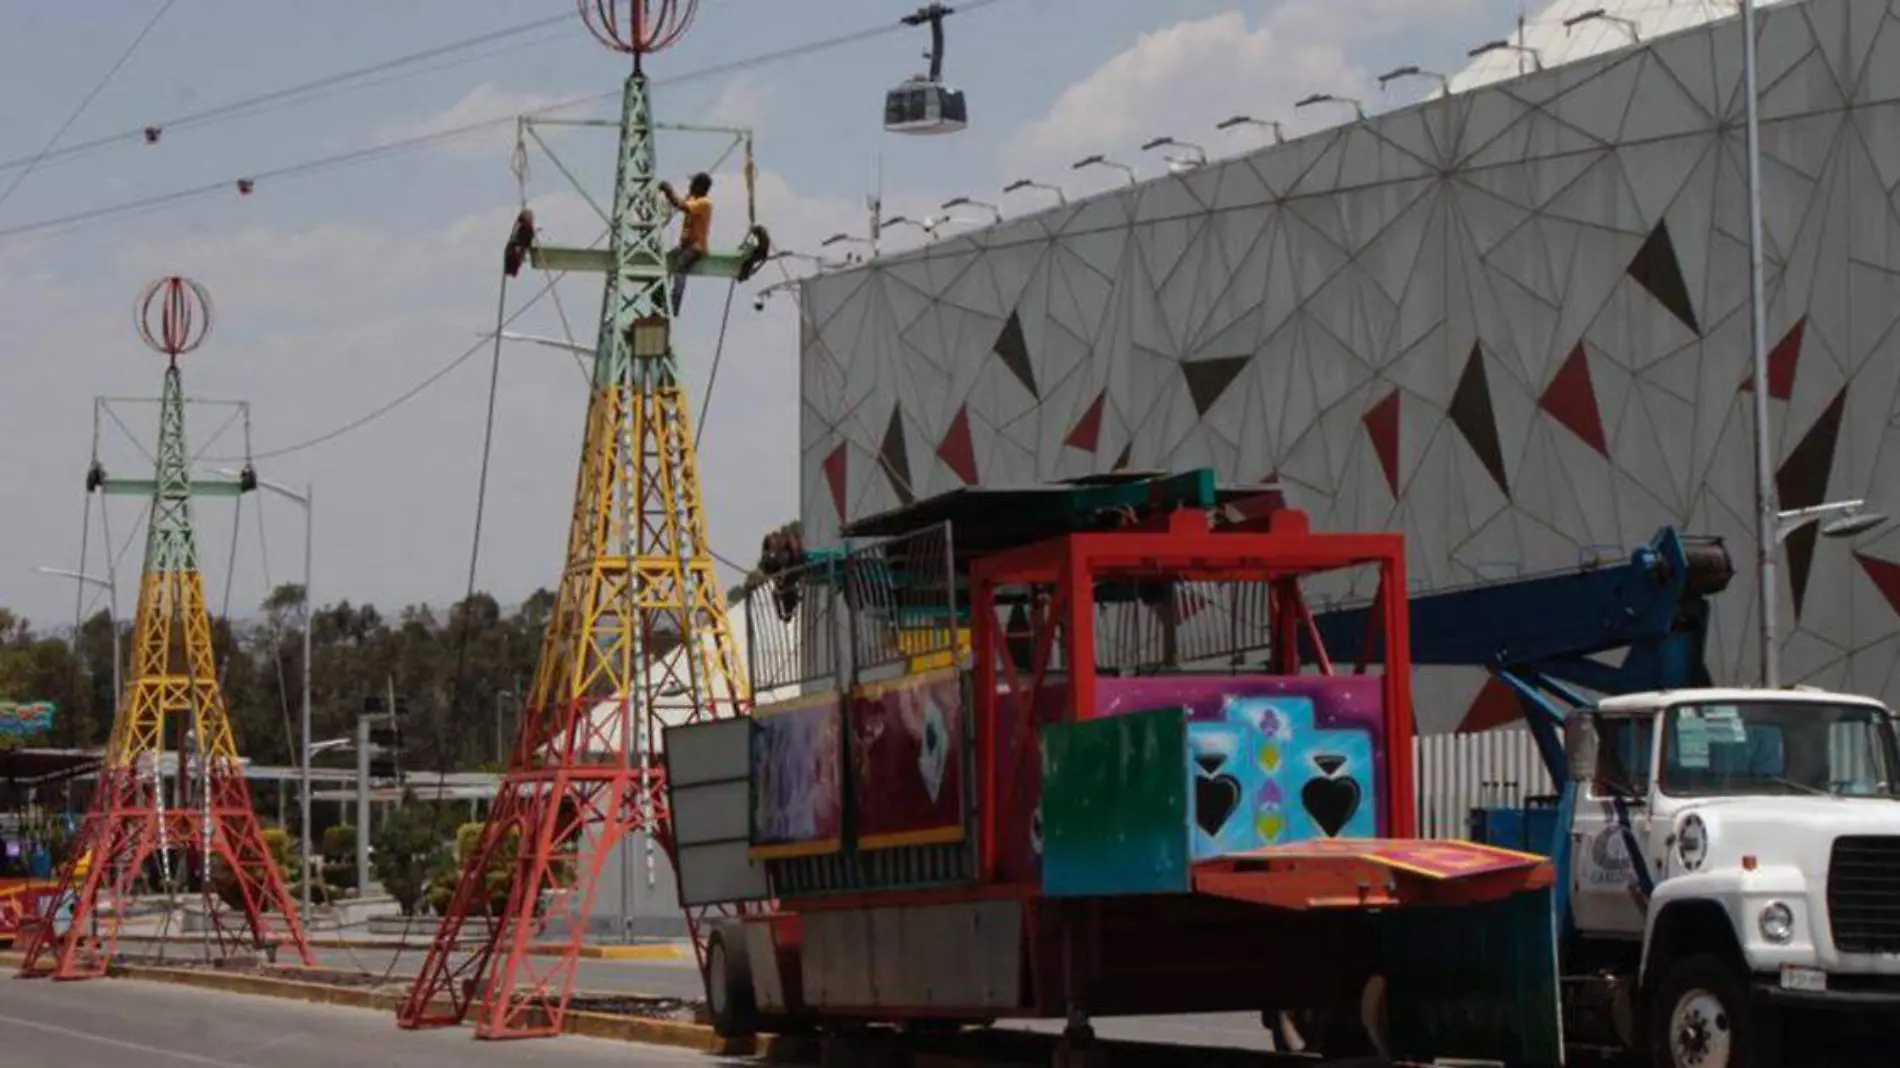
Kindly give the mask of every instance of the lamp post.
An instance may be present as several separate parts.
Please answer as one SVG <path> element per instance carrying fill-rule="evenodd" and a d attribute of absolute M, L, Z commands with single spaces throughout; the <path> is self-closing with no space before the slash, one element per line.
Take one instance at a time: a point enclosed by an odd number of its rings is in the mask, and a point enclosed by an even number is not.
<path fill-rule="evenodd" d="M 1600 20 L 1617 24 L 1629 33 L 1634 43 L 1640 44 L 1642 39 L 1639 27 L 1634 21 L 1628 18 L 1610 14 L 1603 8 L 1596 8 L 1565 19 L 1562 24 L 1567 34 L 1578 25 L 1586 22 Z"/>
<path fill-rule="evenodd" d="M 998 206 L 984 202 L 977 201 L 965 196 L 958 196 L 942 203 L 939 208 L 947 212 L 959 207 L 965 206 L 987 210 L 992 215 L 994 224 L 1001 224 L 1004 220 L 1003 214 Z"/>
<path fill-rule="evenodd" d="M 1273 132 L 1276 144 L 1285 142 L 1284 124 L 1277 120 L 1261 120 L 1248 115 L 1235 115 L 1217 123 L 1214 129 L 1225 132 L 1243 126 L 1254 126 L 1269 129 Z"/>
<path fill-rule="evenodd" d="M 1501 39 L 1485 43 L 1468 51 L 1468 57 L 1475 58 L 1495 51 L 1504 50 L 1514 51 L 1523 56 L 1528 56 L 1532 59 L 1535 71 L 1545 70 L 1539 49 Z"/>
<path fill-rule="evenodd" d="M 1184 149 L 1193 153 L 1192 157 L 1164 157 L 1171 166 L 1185 166 L 1191 168 L 1207 165 L 1208 157 L 1205 149 L 1200 145 L 1180 140 L 1171 136 L 1163 136 L 1146 141 L 1141 147 L 1142 151 L 1152 151 L 1159 148 L 1171 147 Z"/>
<path fill-rule="evenodd" d="M 1416 65 L 1406 65 L 1394 69 L 1379 76 L 1377 80 L 1382 92 L 1387 90 L 1391 81 L 1406 77 L 1418 77 L 1434 79 L 1439 82 L 1444 95 L 1449 95 L 1450 91 L 1449 79 L 1443 74 L 1433 71 L 1426 70 Z"/>
<path fill-rule="evenodd" d="M 1056 198 L 1059 205 L 1067 205 L 1066 194 L 1060 186 L 1035 181 L 1025 178 L 1021 178 L 1013 181 L 1004 187 L 1002 192 L 1006 194 L 1026 189 L 1038 189 L 1052 193 Z"/>
<path fill-rule="evenodd" d="M 1072 170 L 1080 170 L 1092 166 L 1102 166 L 1115 168 L 1124 172 L 1128 179 L 1128 185 L 1133 186 L 1139 184 L 1137 173 L 1133 167 L 1111 160 L 1100 154 L 1096 154 L 1077 161 L 1072 164 Z"/>
<path fill-rule="evenodd" d="M 106 591 L 108 598 L 108 619 L 111 632 L 113 704 L 115 719 L 123 700 L 121 677 L 121 645 L 118 622 L 116 616 L 116 583 L 111 576 L 104 579 L 76 570 L 39 566 L 32 569 L 36 573 L 70 579 L 85 585 L 95 586 Z"/>
<path fill-rule="evenodd" d="M 1782 522 L 1773 481 L 1770 426 L 1763 255 L 1763 222 L 1760 163 L 1756 18 L 1753 0 L 1741 0 L 1746 171 L 1748 206 L 1748 274 L 1752 368 L 1757 520 L 1757 573 L 1759 593 L 1761 678 L 1763 687 L 1776 688 L 1780 683 L 1778 657 L 1778 557 Z"/>
<path fill-rule="evenodd" d="M 259 478 L 256 485 L 298 505 L 305 513 L 302 607 L 303 613 L 300 732 L 300 851 L 299 862 L 300 884 L 300 906 L 305 917 L 309 915 L 311 907 L 309 864 L 313 848 L 311 821 L 312 639 L 314 616 L 311 584 L 313 548 L 314 488 L 308 481 L 302 493 L 269 480 Z M 221 474 L 236 477 L 236 472 L 225 470 Z"/>
<path fill-rule="evenodd" d="M 1346 97 L 1325 93 L 1318 93 L 1307 97 L 1295 103 L 1294 108 L 1299 109 L 1323 103 L 1342 103 L 1350 105 L 1354 109 L 1357 119 L 1363 121 L 1366 117 L 1362 103 L 1355 98 Z"/>
<path fill-rule="evenodd" d="M 1851 538 L 1883 524 L 1889 519 L 1885 514 L 1865 510 L 1866 501 L 1858 499 L 1835 502 L 1786 511 L 1774 510 L 1772 491 L 1768 497 L 1770 511 L 1762 517 L 1763 542 L 1767 546 L 1762 552 L 1762 573 L 1772 578 L 1780 544 L 1797 531 L 1818 522 L 1820 536 L 1837 539 Z M 1780 685 L 1780 669 L 1773 625 L 1773 586 L 1763 586 L 1762 671 L 1762 686 L 1777 689 Z M 1757 378 L 1757 394 L 1766 393 L 1758 385 L 1764 380 Z"/>

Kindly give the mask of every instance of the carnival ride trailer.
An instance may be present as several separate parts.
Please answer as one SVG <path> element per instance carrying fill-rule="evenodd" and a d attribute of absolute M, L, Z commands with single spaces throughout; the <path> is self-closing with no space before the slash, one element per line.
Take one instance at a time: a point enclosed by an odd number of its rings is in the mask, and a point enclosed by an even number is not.
<path fill-rule="evenodd" d="M 1270 496 L 1217 491 L 1210 471 L 1013 491 L 966 490 L 859 524 L 856 534 L 879 540 L 776 573 L 746 600 L 757 708 L 751 720 L 671 728 L 665 743 L 682 901 L 754 906 L 754 912 L 715 930 L 708 948 L 708 992 L 719 1028 L 882 1022 L 929 1024 L 1066 1016 L 1071 1046 L 1087 1044 L 1090 1016 L 1260 1010 L 1267 1019 L 1292 1012 L 1327 1052 L 1361 1052 L 1363 1006 L 1392 1054 L 1559 1062 L 1549 865 L 1539 857 L 1486 846 L 1415 839 L 1411 758 L 1412 721 L 1403 545 L 1397 534 L 1322 534 Z M 1315 625 L 1306 586 L 1356 582 L 1371 591 L 1378 640 L 1329 650 Z M 1210 667 L 1192 648 L 1216 630 L 1220 646 L 1247 654 Z"/>

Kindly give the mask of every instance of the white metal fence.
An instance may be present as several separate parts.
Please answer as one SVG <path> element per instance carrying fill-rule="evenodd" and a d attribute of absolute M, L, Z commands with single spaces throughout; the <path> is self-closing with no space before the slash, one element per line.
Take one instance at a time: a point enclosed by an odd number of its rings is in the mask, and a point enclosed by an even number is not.
<path fill-rule="evenodd" d="M 1417 770 L 1419 834 L 1425 838 L 1468 838 L 1470 810 L 1480 806 L 1521 804 L 1526 797 L 1555 793 L 1529 729 L 1514 727 L 1469 734 L 1443 734 L 1420 737 L 1414 740 L 1414 766 Z"/>

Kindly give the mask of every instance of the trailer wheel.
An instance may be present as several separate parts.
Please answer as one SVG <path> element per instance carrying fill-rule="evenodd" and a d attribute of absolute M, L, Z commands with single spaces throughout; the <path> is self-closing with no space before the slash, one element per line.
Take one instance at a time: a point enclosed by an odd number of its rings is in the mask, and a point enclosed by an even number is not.
<path fill-rule="evenodd" d="M 708 1007 L 715 1033 L 724 1038 L 750 1037 L 758 1032 L 758 1015 L 749 964 L 740 929 L 734 926 L 723 926 L 714 929 L 709 938 L 707 949 L 707 985 Z"/>
<path fill-rule="evenodd" d="M 1669 963 L 1652 990 L 1647 1019 L 1651 1058 L 1656 1068 L 1777 1068 L 1780 1064 L 1773 1021 L 1751 1007 L 1746 985 L 1733 966 L 1719 956 L 1705 953 L 1685 956 Z"/>

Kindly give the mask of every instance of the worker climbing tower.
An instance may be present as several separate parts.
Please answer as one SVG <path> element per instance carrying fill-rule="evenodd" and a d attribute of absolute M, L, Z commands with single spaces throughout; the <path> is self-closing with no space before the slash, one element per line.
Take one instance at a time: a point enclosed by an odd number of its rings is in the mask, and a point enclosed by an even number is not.
<path fill-rule="evenodd" d="M 745 714 L 750 709 L 709 547 L 689 406 L 673 347 L 665 199 L 656 169 L 655 128 L 643 58 L 675 43 L 693 19 L 695 0 L 578 0 L 582 16 L 601 43 L 633 59 L 625 86 L 607 254 L 535 247 L 532 215 L 524 208 L 503 260 L 512 275 L 527 256 L 540 266 L 604 270 L 606 279 L 565 567 L 511 760 L 477 847 L 470 853 L 423 968 L 397 1016 L 406 1029 L 460 1023 L 478 999 L 477 1035 L 488 1039 L 553 1035 L 561 1029 L 601 871 L 627 836 L 644 833 L 673 852 L 663 769 L 652 748 L 662 726 Z M 707 255 L 690 272 L 743 279 L 757 266 L 768 240 L 756 225 L 741 251 Z M 513 867 L 505 907 L 488 919 L 493 863 Z M 567 931 L 556 955 L 534 952 L 553 912 Z M 700 917 L 688 912 L 697 945 Z M 471 921 L 486 928 L 465 941 Z"/>
<path fill-rule="evenodd" d="M 87 491 L 146 496 L 151 503 L 129 681 L 113 728 L 91 809 L 60 878 L 61 888 L 29 939 L 21 974 L 78 980 L 103 975 L 116 950 L 120 927 L 141 885 L 169 896 L 187 890 L 201 897 L 209 930 L 201 943 L 207 953 L 222 958 L 249 950 L 292 951 L 313 964 L 297 909 L 264 839 L 250 798 L 218 675 L 192 517 L 192 496 L 239 496 L 257 484 L 248 464 L 238 479 L 193 482 L 189 469 L 179 357 L 197 348 L 211 329 L 209 294 L 191 279 L 173 276 L 148 285 L 136 309 L 141 339 L 167 359 L 161 395 L 155 473 L 152 481 L 108 478 L 96 457 L 88 473 Z M 65 899 L 73 902 L 71 922 L 55 932 L 53 915 Z M 168 785 L 163 766 L 169 745 L 177 753 L 177 772 Z M 242 912 L 241 930 L 228 913 Z"/>

